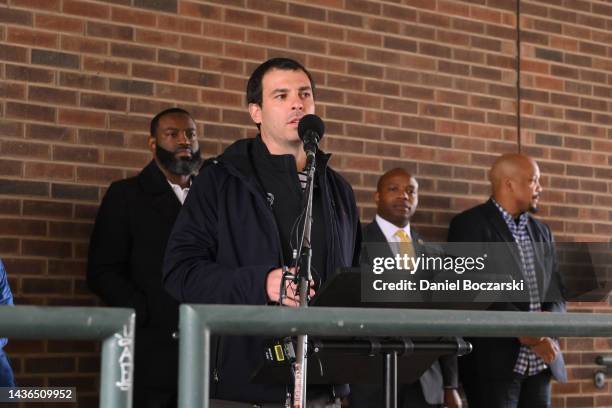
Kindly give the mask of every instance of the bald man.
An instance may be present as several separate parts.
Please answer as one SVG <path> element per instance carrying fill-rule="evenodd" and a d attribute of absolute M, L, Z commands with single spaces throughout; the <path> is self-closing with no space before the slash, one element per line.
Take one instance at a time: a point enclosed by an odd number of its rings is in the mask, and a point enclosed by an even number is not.
<path fill-rule="evenodd" d="M 523 277 L 530 302 L 494 302 L 489 309 L 496 310 L 535 312 L 565 312 L 565 302 L 559 297 L 550 295 L 562 293 L 561 281 L 558 277 L 552 235 L 549 227 L 531 215 L 537 211 L 542 188 L 540 184 L 540 171 L 536 162 L 530 157 L 520 154 L 506 154 L 496 159 L 489 173 L 492 195 L 489 200 L 454 217 L 451 221 L 448 242 L 504 242 L 515 243 L 518 254 L 506 267 Z M 564 363 L 557 340 L 549 337 L 521 337 L 517 338 L 469 338 L 474 347 L 473 353 L 460 359 L 460 378 L 464 387 L 470 408 L 542 408 L 551 406 L 550 380 L 552 376 L 560 382 L 567 381 Z"/>
<path fill-rule="evenodd" d="M 374 197 L 377 207 L 377 213 L 373 222 L 363 228 L 363 241 L 366 246 L 362 253 L 362 263 L 371 264 L 371 255 L 367 251 L 367 244 L 389 243 L 386 253 L 376 254 L 387 257 L 394 257 L 400 246 L 410 245 L 414 257 L 424 252 L 423 240 L 411 226 L 410 221 L 418 206 L 418 182 L 414 177 L 402 168 L 396 168 L 387 172 L 380 177 Z M 450 408 L 461 408 L 461 402 L 457 389 L 457 360 L 455 356 L 447 356 L 437 361 L 422 376 L 418 382 L 400 387 L 398 394 L 398 407 L 409 408 L 430 408 L 444 406 Z M 383 394 L 381 386 L 352 385 L 351 408 L 377 408 L 383 405 Z"/>

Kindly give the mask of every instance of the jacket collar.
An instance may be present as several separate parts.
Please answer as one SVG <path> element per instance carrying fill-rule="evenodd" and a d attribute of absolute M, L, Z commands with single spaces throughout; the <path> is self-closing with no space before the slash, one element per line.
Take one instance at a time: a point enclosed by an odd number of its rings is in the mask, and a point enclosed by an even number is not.
<path fill-rule="evenodd" d="M 226 165 L 230 172 L 244 180 L 256 183 L 255 170 L 253 159 L 254 154 L 257 154 L 256 149 L 260 149 L 263 147 L 264 152 L 268 152 L 267 148 L 261 139 L 259 134 L 254 138 L 244 139 L 236 141 L 225 150 L 217 159 L 218 162 Z M 317 166 L 320 170 L 326 168 L 331 155 L 320 150 L 317 156 Z"/>
<path fill-rule="evenodd" d="M 152 206 L 158 211 L 164 215 L 170 217 L 175 217 L 182 205 L 172 190 L 165 176 L 158 166 L 154 159 L 142 171 L 138 176 L 138 182 L 144 192 L 152 196 Z"/>

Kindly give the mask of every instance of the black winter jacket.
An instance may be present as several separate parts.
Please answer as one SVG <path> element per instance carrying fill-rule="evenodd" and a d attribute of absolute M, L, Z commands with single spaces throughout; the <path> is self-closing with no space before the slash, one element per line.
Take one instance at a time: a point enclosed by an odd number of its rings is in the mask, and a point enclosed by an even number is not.
<path fill-rule="evenodd" d="M 164 262 L 164 280 L 166 289 L 180 302 L 190 303 L 266 305 L 267 301 L 265 285 L 268 272 L 281 266 L 282 250 L 279 234 L 273 212 L 253 169 L 252 154 L 255 139 L 239 140 L 227 148 L 223 154 L 204 167 L 194 182 L 169 239 Z M 328 254 L 324 276 L 329 277 L 337 268 L 358 265 L 360 242 L 360 225 L 353 192 L 349 184 L 326 164 L 330 155 L 318 154 L 316 176 L 322 190 L 324 219 Z M 251 384 L 248 379 L 263 361 L 263 340 L 255 337 L 223 337 L 211 356 L 212 375 L 211 398 L 250 402 L 285 402 L 285 387 Z"/>

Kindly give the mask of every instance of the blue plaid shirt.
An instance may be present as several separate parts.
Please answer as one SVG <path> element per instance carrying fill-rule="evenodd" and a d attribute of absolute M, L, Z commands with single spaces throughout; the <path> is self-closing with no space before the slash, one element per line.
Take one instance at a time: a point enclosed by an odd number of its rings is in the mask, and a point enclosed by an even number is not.
<path fill-rule="evenodd" d="M 541 311 L 541 306 L 537 280 L 535 269 L 535 256 L 533 246 L 527 230 L 527 224 L 529 217 L 528 213 L 523 213 L 518 217 L 518 222 L 493 199 L 493 202 L 500 212 L 514 239 L 517 244 L 522 264 L 522 272 L 528 287 L 530 301 L 529 308 L 529 312 L 536 312 Z M 535 354 L 528 346 L 521 345 L 516 363 L 514 368 L 514 372 L 524 375 L 530 376 L 535 375 L 546 369 L 547 366 L 542 359 Z"/>

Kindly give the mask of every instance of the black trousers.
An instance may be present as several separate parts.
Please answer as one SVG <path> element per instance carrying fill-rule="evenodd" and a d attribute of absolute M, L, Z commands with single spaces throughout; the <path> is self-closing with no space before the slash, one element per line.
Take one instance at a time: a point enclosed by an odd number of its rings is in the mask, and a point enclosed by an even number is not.
<path fill-rule="evenodd" d="M 516 374 L 511 378 L 507 379 L 487 379 L 486 376 L 480 376 L 477 381 L 471 382 L 464 384 L 464 389 L 466 393 L 469 408 L 551 408 L 551 387 L 550 383 L 551 373 L 548 368 L 542 372 L 533 376 L 527 376 Z"/>

